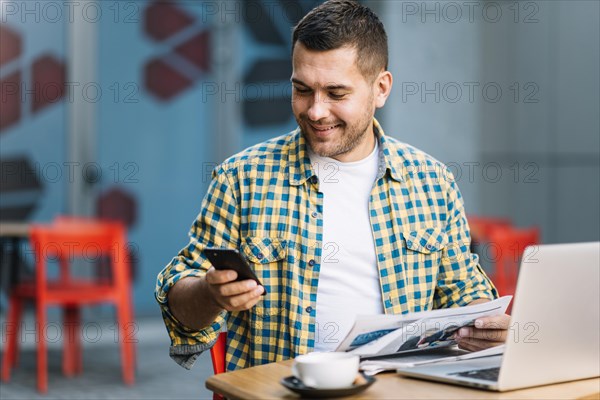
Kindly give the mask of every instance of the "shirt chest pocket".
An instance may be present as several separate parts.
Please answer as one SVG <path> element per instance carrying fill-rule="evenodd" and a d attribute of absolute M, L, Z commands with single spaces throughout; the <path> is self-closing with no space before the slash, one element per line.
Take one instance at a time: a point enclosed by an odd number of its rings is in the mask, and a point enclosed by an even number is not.
<path fill-rule="evenodd" d="M 265 288 L 267 292 L 252 309 L 250 313 L 261 318 L 265 318 L 281 314 L 282 312 L 282 297 L 285 290 L 284 283 L 287 258 L 287 241 L 278 237 L 248 236 L 243 239 L 241 246 L 242 253 L 246 257 L 258 278 Z"/>
<path fill-rule="evenodd" d="M 444 250 L 448 243 L 448 237 L 441 227 L 437 226 L 432 226 L 403 232 L 403 255 L 408 297 L 415 308 L 411 311 L 420 311 L 428 308 L 434 293 L 434 289 L 436 284 L 439 266 L 442 260 Z"/>

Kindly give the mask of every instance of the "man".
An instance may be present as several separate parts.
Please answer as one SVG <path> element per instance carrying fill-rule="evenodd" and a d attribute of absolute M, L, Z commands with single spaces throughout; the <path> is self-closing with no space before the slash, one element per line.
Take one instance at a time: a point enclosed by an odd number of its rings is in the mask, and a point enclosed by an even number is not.
<path fill-rule="evenodd" d="M 454 179 L 439 162 L 419 150 L 388 137 L 374 117 L 375 109 L 383 107 L 392 87 L 392 76 L 388 69 L 387 37 L 383 25 L 371 10 L 352 1 L 329 1 L 309 12 L 293 31 L 292 109 L 298 124 L 296 131 L 245 150 L 217 167 L 200 212 L 190 231 L 190 242 L 158 276 L 156 292 L 172 342 L 171 357 L 188 369 L 201 352 L 211 347 L 224 326 L 228 331 L 226 365 L 229 370 L 281 360 L 316 350 L 334 350 L 348 331 L 356 314 L 399 314 L 444 307 L 464 306 L 493 299 L 498 295 L 469 249 L 470 238 L 461 197 Z M 265 288 L 250 280 L 236 282 L 235 271 L 215 271 L 201 253 L 204 247 L 238 248 L 248 259 Z M 498 344 L 505 341 L 508 315 L 478 321 L 475 328 L 464 328 L 458 337 L 461 347 L 473 350 Z"/>

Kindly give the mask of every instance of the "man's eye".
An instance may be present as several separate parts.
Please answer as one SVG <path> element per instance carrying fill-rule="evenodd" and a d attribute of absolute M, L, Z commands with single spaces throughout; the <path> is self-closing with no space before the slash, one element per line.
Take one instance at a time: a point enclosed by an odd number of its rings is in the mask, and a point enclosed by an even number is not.
<path fill-rule="evenodd" d="M 297 93 L 301 94 L 305 94 L 310 92 L 310 90 L 308 89 L 302 88 L 295 86 L 294 85 L 294 89 Z"/>
<path fill-rule="evenodd" d="M 345 96 L 345 94 L 329 93 L 329 95 L 332 99 L 339 100 L 344 98 Z"/>

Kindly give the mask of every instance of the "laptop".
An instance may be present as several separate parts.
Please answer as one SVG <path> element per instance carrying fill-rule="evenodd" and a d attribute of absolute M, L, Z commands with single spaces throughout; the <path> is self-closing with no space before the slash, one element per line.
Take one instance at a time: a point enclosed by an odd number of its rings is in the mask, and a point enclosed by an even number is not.
<path fill-rule="evenodd" d="M 600 376 L 600 242 L 530 246 L 526 248 L 523 256 L 514 300 L 511 325 L 505 347 L 504 354 L 477 359 L 435 364 L 399 369 L 400 375 L 498 391 L 504 391 Z"/>

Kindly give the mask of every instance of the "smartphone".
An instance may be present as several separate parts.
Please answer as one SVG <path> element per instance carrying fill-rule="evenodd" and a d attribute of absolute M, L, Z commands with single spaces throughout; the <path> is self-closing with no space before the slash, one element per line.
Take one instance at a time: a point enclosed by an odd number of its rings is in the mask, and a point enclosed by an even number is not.
<path fill-rule="evenodd" d="M 208 259 L 215 269 L 220 270 L 233 270 L 237 272 L 238 276 L 236 281 L 251 279 L 255 281 L 259 285 L 264 287 L 243 256 L 236 249 L 222 248 L 213 248 L 207 247 L 202 251 L 204 256 Z M 262 294 L 262 295 L 266 295 L 266 287 Z"/>

